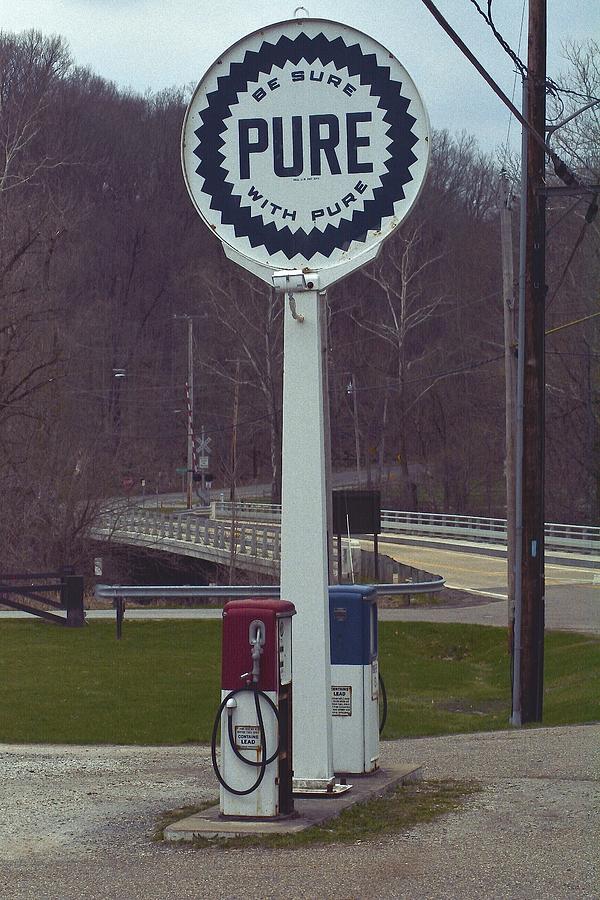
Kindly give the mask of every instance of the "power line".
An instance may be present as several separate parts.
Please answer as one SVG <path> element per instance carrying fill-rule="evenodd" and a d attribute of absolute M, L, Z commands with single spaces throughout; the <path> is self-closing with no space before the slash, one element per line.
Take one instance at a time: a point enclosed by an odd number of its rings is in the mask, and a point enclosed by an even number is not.
<path fill-rule="evenodd" d="M 462 366 L 452 369 L 439 372 L 435 372 L 405 380 L 404 385 L 410 385 L 424 382 L 430 380 L 434 381 L 475 370 L 504 358 L 504 353 L 478 361 L 473 361 Z M 396 380 L 389 380 L 381 384 L 360 386 L 355 389 L 357 393 L 370 392 L 374 392 L 384 390 L 400 390 Z"/>
<path fill-rule="evenodd" d="M 563 351 L 546 349 L 546 355 L 554 355 L 560 357 L 572 357 L 588 359 L 591 357 L 600 357 L 600 351 L 588 350 L 587 352 Z"/>
<path fill-rule="evenodd" d="M 586 216 L 568 259 L 566 263 L 556 286 L 552 294 L 546 304 L 546 310 L 550 307 L 563 284 L 567 274 L 574 259 L 576 253 L 583 240 L 587 228 L 589 223 Z"/>
<path fill-rule="evenodd" d="M 523 0 L 520 25 L 518 47 L 518 52 L 520 52 L 524 26 L 526 0 Z M 513 118 L 509 111 L 507 133 L 504 154 L 504 160 L 506 161 L 508 155 L 510 136 Z M 515 72 L 513 81 L 513 85 L 511 97 L 511 101 L 514 103 L 516 88 L 518 73 L 516 70 Z"/>
<path fill-rule="evenodd" d="M 567 94 L 581 100 L 587 101 L 600 102 L 600 98 L 585 94 L 579 91 L 575 90 L 559 85 L 552 80 L 549 81 L 555 90 L 561 93 Z"/>
<path fill-rule="evenodd" d="M 523 78 L 528 77 L 528 69 L 525 63 L 520 59 L 519 55 L 515 52 L 497 29 L 493 19 L 492 12 L 493 0 L 487 0 L 487 12 L 484 11 L 477 0 L 469 0 L 490 28 L 495 38 L 514 63 Z M 545 83 L 547 92 L 554 96 L 564 110 L 564 104 L 562 100 L 559 96 L 559 93 L 568 94 L 575 97 L 586 100 L 590 100 L 595 99 L 575 90 L 563 87 L 551 78 L 546 78 Z M 525 5 L 524 1 L 523 6 L 521 24 L 521 32 L 519 38 L 519 51 L 520 51 Z"/>
<path fill-rule="evenodd" d="M 567 328 L 584 322 L 589 320 L 600 316 L 600 312 L 596 312 L 575 320 L 568 322 L 545 331 L 545 335 L 547 336 Z"/>
<path fill-rule="evenodd" d="M 432 0 L 422 0 L 422 2 L 447 34 L 484 79 L 498 97 L 527 131 L 528 134 L 549 157 L 553 163 L 556 175 L 569 187 L 575 186 L 585 189 L 566 165 L 549 145 L 544 137 L 545 123 L 536 128 L 522 114 L 499 86 L 490 74 L 440 12 Z M 545 76 L 540 83 L 548 86 Z M 589 192 L 594 193 L 588 187 Z"/>
<path fill-rule="evenodd" d="M 527 77 L 527 67 L 513 50 L 497 29 L 493 20 L 492 13 L 492 8 L 493 0 L 487 0 L 487 13 L 481 8 L 477 0 L 470 0 L 489 27 L 497 40 L 505 51 L 514 62 L 522 77 Z"/>
<path fill-rule="evenodd" d="M 552 156 L 554 152 L 547 144 L 543 137 L 521 113 L 514 105 L 490 74 L 440 12 L 435 5 L 432 0 L 422 0 L 422 2 L 455 44 L 471 63 L 498 97 L 502 101 L 538 144 L 543 147 L 546 152 Z"/>

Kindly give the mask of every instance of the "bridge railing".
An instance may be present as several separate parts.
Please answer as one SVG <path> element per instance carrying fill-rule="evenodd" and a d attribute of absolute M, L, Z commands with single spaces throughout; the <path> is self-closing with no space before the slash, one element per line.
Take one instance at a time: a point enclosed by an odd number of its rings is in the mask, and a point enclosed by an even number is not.
<path fill-rule="evenodd" d="M 237 555 L 265 561 L 278 561 L 280 557 L 280 528 L 275 526 L 250 524 L 241 522 L 232 528 L 231 522 L 222 522 L 195 515 L 165 514 L 147 509 L 129 508 L 102 514 L 92 531 L 92 535 L 118 540 L 127 537 L 137 543 L 160 545 L 163 550 L 165 545 L 182 543 L 200 545 L 204 548 L 212 548 L 221 560 L 232 551 Z"/>
<path fill-rule="evenodd" d="M 506 544 L 507 536 L 506 520 L 499 518 L 389 510 L 382 510 L 382 533 L 409 534 Z M 548 548 L 563 549 L 586 553 L 600 553 L 600 527 L 557 523 L 545 523 L 545 543 Z M 279 522 L 281 517 L 281 505 L 238 501 L 234 504 L 224 501 L 214 501 L 211 507 L 211 517 L 216 520 L 231 520 L 233 514 L 237 521 Z"/>
<path fill-rule="evenodd" d="M 280 560 L 280 509 L 279 505 L 244 502 L 236 503 L 234 509 L 229 502 L 213 501 L 210 518 L 194 514 L 163 514 L 157 511 L 135 507 L 123 507 L 106 512 L 101 518 L 95 530 L 102 529 L 104 537 L 126 534 L 136 541 L 147 545 L 184 542 L 212 548 L 221 562 L 228 552 L 252 560 L 276 563 Z M 506 544 L 506 521 L 498 518 L 474 517 L 455 515 L 382 510 L 382 533 L 432 537 Z M 547 548 L 600 555 L 600 527 L 553 523 L 546 523 L 545 540 Z M 232 511 L 235 519 L 232 549 Z"/>
<path fill-rule="evenodd" d="M 482 517 L 471 517 L 458 515 L 382 510 L 382 531 L 387 532 L 393 532 L 417 534 L 427 534 L 433 536 L 457 537 L 472 540 L 482 540 L 492 542 L 506 542 L 506 521 L 502 519 Z"/>
<path fill-rule="evenodd" d="M 281 519 L 281 504 L 275 504 L 261 503 L 249 501 L 238 501 L 232 502 L 220 500 L 216 500 L 211 502 L 211 510 L 210 514 L 211 518 L 216 520 L 223 519 L 230 520 L 235 517 L 237 521 L 243 520 L 273 522 L 279 523 Z"/>
<path fill-rule="evenodd" d="M 506 544 L 507 530 L 505 519 L 441 514 L 435 514 L 382 510 L 382 531 L 412 534 L 425 534 L 442 538 L 454 537 L 469 540 Z M 561 549 L 569 549 L 575 552 L 600 553 L 600 528 L 592 526 L 555 523 L 545 523 L 545 543 L 548 548 Z"/>

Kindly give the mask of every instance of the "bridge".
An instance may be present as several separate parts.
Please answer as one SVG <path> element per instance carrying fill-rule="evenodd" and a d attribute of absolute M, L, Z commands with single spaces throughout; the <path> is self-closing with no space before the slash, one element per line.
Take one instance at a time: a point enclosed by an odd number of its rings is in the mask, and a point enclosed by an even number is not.
<path fill-rule="evenodd" d="M 233 504 L 222 501 L 212 501 L 210 508 L 168 512 L 136 506 L 119 506 L 104 512 L 90 532 L 92 539 L 140 547 L 192 557 L 225 566 L 239 567 L 244 570 L 277 577 L 280 560 L 280 525 L 281 509 L 279 505 L 239 501 Z M 458 541 L 506 548 L 506 519 L 475 517 L 390 510 L 382 510 L 382 542 L 390 538 L 411 541 Z M 600 560 L 600 527 L 550 523 L 545 526 L 546 550 L 557 553 L 589 555 Z M 344 542 L 344 569 L 348 570 L 351 559 L 359 572 L 360 543 L 346 538 Z M 392 581 L 392 571 L 383 580 Z"/>
<path fill-rule="evenodd" d="M 182 513 L 168 513 L 136 507 L 124 507 L 104 512 L 90 531 L 92 539 L 172 553 L 203 560 L 225 566 L 233 565 L 249 571 L 274 575 L 278 573 L 280 557 L 280 529 L 278 525 L 253 523 L 234 524 L 230 521 L 220 521 L 209 517 L 209 512 L 193 511 Z"/>

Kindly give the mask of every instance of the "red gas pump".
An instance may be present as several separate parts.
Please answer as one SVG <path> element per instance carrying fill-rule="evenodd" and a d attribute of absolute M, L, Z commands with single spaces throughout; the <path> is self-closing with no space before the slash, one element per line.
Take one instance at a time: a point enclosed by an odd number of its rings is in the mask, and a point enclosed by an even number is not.
<path fill-rule="evenodd" d="M 215 719 L 211 747 L 213 767 L 220 784 L 220 809 L 223 816 L 262 818 L 289 815 L 293 812 L 292 783 L 292 733 L 291 620 L 296 611 L 294 605 L 288 601 L 265 599 L 229 601 L 223 611 L 221 703 Z M 221 758 L 218 764 L 216 749 L 219 724 L 221 728 Z"/>

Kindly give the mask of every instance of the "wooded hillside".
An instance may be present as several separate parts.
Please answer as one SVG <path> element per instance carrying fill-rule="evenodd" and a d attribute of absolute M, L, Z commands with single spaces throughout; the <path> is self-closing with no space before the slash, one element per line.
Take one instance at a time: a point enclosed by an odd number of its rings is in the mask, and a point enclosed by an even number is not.
<path fill-rule="evenodd" d="M 186 405 L 187 339 L 182 314 L 194 315 L 195 431 L 204 425 L 214 447 L 210 466 L 218 483 L 253 480 L 272 484 L 277 499 L 280 466 L 282 303 L 267 287 L 228 262 L 191 205 L 180 170 L 179 141 L 186 100 L 185 90 L 145 96 L 133 95 L 74 65 L 62 39 L 33 33 L 0 35 L 0 483 L 3 501 L 0 535 L 6 569 L 56 567 L 85 557 L 83 534 L 101 498 L 123 493 L 123 478 L 146 481 L 146 495 L 180 486 L 176 468 L 186 465 Z M 498 167 L 469 134 L 436 133 L 428 181 L 415 210 L 373 263 L 329 292 L 329 366 L 333 467 L 356 467 L 356 424 L 362 474 L 375 480 L 389 463 L 398 466 L 394 480 L 385 484 L 386 503 L 400 508 L 504 516 L 504 351 Z M 598 222 L 585 223 L 590 200 L 554 195 L 548 201 L 547 402 L 547 521 L 598 522 L 600 483 L 600 318 L 588 318 L 598 311 L 600 256 Z M 558 147 L 584 181 L 599 183 L 600 114 L 596 106 L 555 136 Z M 562 118 L 600 92 L 597 44 L 570 49 L 569 82 L 581 95 L 562 97 Z M 230 471 L 235 392 L 239 399 L 236 473 Z M 513 229 L 517 270 L 518 205 L 515 201 Z"/>

